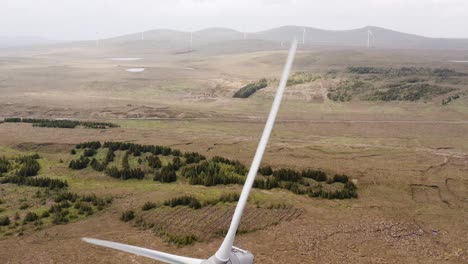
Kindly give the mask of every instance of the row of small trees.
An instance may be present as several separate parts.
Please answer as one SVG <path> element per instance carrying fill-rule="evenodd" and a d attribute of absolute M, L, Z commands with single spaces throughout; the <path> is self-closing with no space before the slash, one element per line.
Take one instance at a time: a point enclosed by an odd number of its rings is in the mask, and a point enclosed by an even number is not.
<path fill-rule="evenodd" d="M 178 197 L 171 199 L 167 200 L 164 202 L 164 206 L 174 207 L 179 206 L 187 206 L 193 209 L 200 209 L 202 206 L 201 202 L 196 198 L 192 196 L 180 196 L 182 197 Z"/>
<path fill-rule="evenodd" d="M 346 199 L 357 198 L 357 188 L 352 182 L 348 181 L 345 183 L 343 189 L 339 190 L 324 190 L 322 185 L 314 186 L 300 184 L 296 182 L 280 181 L 276 178 L 272 177 L 269 177 L 265 179 L 256 179 L 254 182 L 254 188 L 270 190 L 270 189 L 279 188 L 288 190 L 296 194 L 301 195 L 307 195 L 311 197 L 318 197 L 326 199 Z"/>
<path fill-rule="evenodd" d="M 344 175 L 335 174 L 332 178 L 328 178 L 326 172 L 318 170 L 313 170 L 307 169 L 309 170 L 298 171 L 290 169 L 281 168 L 272 172 L 273 178 L 278 181 L 283 181 L 294 182 L 304 184 L 304 178 L 312 179 L 318 182 L 325 182 L 329 184 L 340 182 L 338 183 L 347 183 L 349 180 L 349 176 L 342 174 Z"/>
<path fill-rule="evenodd" d="M 195 197 L 191 196 L 183 196 L 170 199 L 165 201 L 160 205 L 154 202 L 146 202 L 142 207 L 142 211 L 147 211 L 163 206 L 175 207 L 178 206 L 187 206 L 194 209 L 199 209 L 206 206 L 219 204 L 220 203 L 224 204 L 225 203 L 231 203 L 236 202 L 240 199 L 240 194 L 235 192 L 229 193 L 224 193 L 219 197 L 215 199 L 202 202 Z"/>
<path fill-rule="evenodd" d="M 203 155 L 195 152 L 189 152 L 182 154 L 178 151 L 167 147 L 114 142 L 106 142 L 102 145 L 98 142 L 83 143 L 78 147 L 88 151 L 104 147 L 108 149 L 105 161 L 101 163 L 94 158 L 90 161 L 91 167 L 98 171 L 104 171 L 109 176 L 120 179 L 143 179 L 146 173 L 140 168 L 131 169 L 128 157 L 132 154 L 152 153 L 144 158 L 149 167 L 154 170 L 153 180 L 165 183 L 177 182 L 178 171 L 182 168 L 180 175 L 185 178 L 189 184 L 209 186 L 233 184 L 244 184 L 247 168 L 241 162 L 217 156 L 208 161 Z M 284 168 L 274 170 L 269 166 L 260 167 L 259 172 L 263 177 L 255 180 L 253 187 L 263 189 L 283 188 L 298 194 L 319 197 L 348 198 L 357 195 L 353 184 L 349 182 L 349 177 L 345 175 L 335 175 L 329 178 L 324 171 L 310 169 L 301 171 Z M 327 191 L 319 189 L 308 178 L 320 183 L 324 181 L 328 184 L 339 183 L 345 184 L 345 189 L 338 191 Z M 113 161 L 117 150 L 125 152 L 122 161 L 122 170 L 115 167 L 107 168 L 108 164 Z M 158 155 L 174 155 L 173 160 L 164 167 Z M 89 158 L 82 156 L 79 160 L 75 161 L 79 168 L 86 166 Z M 143 159 L 139 158 L 138 163 L 142 163 Z"/>
<path fill-rule="evenodd" d="M 104 122 L 92 122 L 88 121 L 68 120 L 60 120 L 42 119 L 20 118 L 12 117 L 14 118 L 5 118 L 5 122 L 21 123 L 19 122 L 27 123 L 31 123 L 35 126 L 38 127 L 61 128 L 75 128 L 78 126 L 82 126 L 86 128 L 100 129 L 113 128 L 118 127 L 118 125 L 112 123 Z"/>
<path fill-rule="evenodd" d="M 105 173 L 109 176 L 118 179 L 126 180 L 131 179 L 143 179 L 145 175 L 144 171 L 139 168 L 129 169 L 125 169 L 120 170 L 116 167 L 109 167 L 111 168 L 106 168 Z"/>
<path fill-rule="evenodd" d="M 80 157 L 79 159 L 70 161 L 69 166 L 70 169 L 79 170 L 85 169 L 88 165 L 90 161 L 89 157 L 81 156 Z"/>
<path fill-rule="evenodd" d="M 90 141 L 92 142 L 87 142 L 78 144 L 76 145 L 76 149 L 84 149 L 89 148 L 97 150 L 97 149 L 101 148 L 102 145 L 101 144 L 99 141 Z"/>
<path fill-rule="evenodd" d="M 243 87 L 235 93 L 233 97 L 236 98 L 247 98 L 259 90 L 267 87 L 268 85 L 268 81 L 264 78 L 256 82 L 251 83 Z"/>
<path fill-rule="evenodd" d="M 73 160 L 69 163 L 69 168 L 77 170 L 84 169 L 89 165 L 97 171 L 104 171 L 110 176 L 116 178 L 125 179 L 136 178 L 141 179 L 142 169 L 131 169 L 129 162 L 129 155 L 139 156 L 143 153 L 151 153 L 151 155 L 146 157 L 149 167 L 153 169 L 161 169 L 161 170 L 155 172 L 154 180 L 164 182 L 173 182 L 177 180 L 176 171 L 186 164 L 197 163 L 207 158 L 197 152 L 189 152 L 182 154 L 179 150 L 175 150 L 165 146 L 145 145 L 121 142 L 106 142 L 102 145 L 97 140 L 76 145 L 76 149 L 84 149 L 83 154 L 79 159 Z M 115 151 L 126 151 L 122 160 L 122 171 L 115 167 L 107 169 L 108 164 L 114 160 L 115 156 Z M 104 161 L 101 163 L 96 158 L 88 159 L 97 155 L 97 150 L 102 147 L 109 149 Z M 157 155 L 171 155 L 175 156 L 172 162 L 162 169 L 162 162 Z M 242 170 L 243 165 L 238 162 L 226 160 Z M 74 149 L 70 152 L 74 155 L 78 152 Z M 143 161 L 140 157 L 139 161 L 140 165 Z M 184 163 L 180 157 L 184 157 L 185 161 Z"/>
<path fill-rule="evenodd" d="M 151 153 L 154 155 L 160 155 L 167 156 L 171 155 L 176 156 L 180 156 L 183 154 L 178 150 L 174 150 L 169 147 L 164 146 L 150 145 L 143 145 L 131 143 L 121 142 L 105 142 L 103 145 L 104 148 L 108 148 L 114 151 L 120 150 L 123 151 L 127 151 L 135 156 L 139 156 L 143 153 Z"/>
<path fill-rule="evenodd" d="M 0 181 L 2 183 L 11 183 L 19 185 L 23 185 L 30 186 L 39 187 L 58 190 L 59 189 L 63 189 L 68 187 L 68 183 L 65 181 L 58 179 L 53 179 L 48 177 L 36 178 L 16 176 L 10 176 L 12 177 L 7 177 L 1 180 Z"/>
<path fill-rule="evenodd" d="M 328 191 L 326 191 L 320 188 L 319 190 L 315 190 L 309 189 L 307 194 L 311 197 L 318 197 L 326 199 L 347 199 L 356 198 L 358 197 L 357 188 L 354 183 L 350 182 L 347 182 L 342 190 Z"/>

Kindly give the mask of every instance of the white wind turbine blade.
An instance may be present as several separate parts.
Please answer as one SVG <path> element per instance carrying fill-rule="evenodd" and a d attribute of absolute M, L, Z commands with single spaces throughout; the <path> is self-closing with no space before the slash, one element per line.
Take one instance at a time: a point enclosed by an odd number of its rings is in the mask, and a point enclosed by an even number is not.
<path fill-rule="evenodd" d="M 126 252 L 145 257 L 159 261 L 171 264 L 200 264 L 203 260 L 199 259 L 184 257 L 170 254 L 152 250 L 144 248 L 127 245 L 113 242 L 95 239 L 89 238 L 83 238 L 82 240 L 88 243 L 100 246 L 114 249 Z"/>
<path fill-rule="evenodd" d="M 247 177 L 240 197 L 234 213 L 230 227 L 226 236 L 221 246 L 216 253 L 215 257 L 220 261 L 225 263 L 229 261 L 230 254 L 232 250 L 234 241 L 242 215 L 244 210 L 251 190 L 264 153 L 275 122 L 276 117 L 280 106 L 289 75 L 294 59 L 297 47 L 297 40 L 294 40 L 291 46 L 287 60 L 275 98 L 267 121 L 260 141 Z"/>

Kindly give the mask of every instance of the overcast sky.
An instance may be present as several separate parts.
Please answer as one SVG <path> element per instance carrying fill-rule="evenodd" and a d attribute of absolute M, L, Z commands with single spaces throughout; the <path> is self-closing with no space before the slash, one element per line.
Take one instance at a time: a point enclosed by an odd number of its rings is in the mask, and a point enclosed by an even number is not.
<path fill-rule="evenodd" d="M 159 28 L 166 28 L 188 30 L 195 30 L 207 27 L 228 27 L 243 31 L 257 31 L 284 25 L 296 25 L 338 30 L 355 28 L 371 25 L 432 37 L 468 38 L 468 0 L 0 0 L 0 36 L 38 36 L 60 40 L 101 38 Z"/>

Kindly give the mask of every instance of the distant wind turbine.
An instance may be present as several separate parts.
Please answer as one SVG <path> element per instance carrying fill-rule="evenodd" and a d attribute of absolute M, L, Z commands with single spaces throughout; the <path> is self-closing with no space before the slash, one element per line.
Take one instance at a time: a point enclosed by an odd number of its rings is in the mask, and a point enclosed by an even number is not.
<path fill-rule="evenodd" d="M 254 264 L 254 257 L 252 253 L 233 246 L 236 234 L 253 185 L 266 148 L 279 110 L 295 55 L 297 46 L 297 40 L 294 40 L 291 46 L 287 60 L 267 121 L 244 185 L 227 233 L 220 247 L 214 255 L 207 259 L 198 259 L 175 255 L 152 250 L 123 244 L 95 239 L 87 238 L 83 238 L 83 241 L 92 244 L 138 255 L 162 262 L 173 264 Z"/>
<path fill-rule="evenodd" d="M 306 28 L 303 28 L 303 29 L 302 44 L 305 45 L 306 39 L 305 40 L 306 36 Z"/>
<path fill-rule="evenodd" d="M 96 42 L 95 40 L 96 44 L 96 47 L 99 47 L 100 43 L 99 37 L 99 33 L 97 31 L 96 33 Z"/>
<path fill-rule="evenodd" d="M 367 44 L 367 48 L 370 49 L 371 47 L 371 36 L 374 37 L 375 37 L 372 31 L 370 30 L 368 30 L 367 35 L 368 35 Z"/>
<path fill-rule="evenodd" d="M 145 39 L 144 32 L 145 34 L 144 30 L 142 33 L 141 31 L 141 40 L 144 40 Z"/>
<path fill-rule="evenodd" d="M 193 33 L 191 30 L 190 35 L 190 51 L 193 51 Z"/>

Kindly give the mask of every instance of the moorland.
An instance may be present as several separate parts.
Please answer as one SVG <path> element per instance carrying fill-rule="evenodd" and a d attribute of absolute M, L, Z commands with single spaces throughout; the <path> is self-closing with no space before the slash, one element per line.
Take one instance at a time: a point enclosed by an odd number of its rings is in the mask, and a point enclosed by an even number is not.
<path fill-rule="evenodd" d="M 189 50 L 182 32 L 158 31 L 146 33 L 144 42 L 132 35 L 104 40 L 97 47 L 94 41 L 0 50 L 0 165 L 0 263 L 153 263 L 147 259 L 89 245 L 79 241 L 83 237 L 94 237 L 200 258 L 212 255 L 221 243 L 263 128 L 286 56 L 287 46 L 277 37 L 294 35 L 297 29 L 286 27 L 242 39 L 240 33 L 219 28 L 196 33 L 193 50 Z M 258 263 L 466 263 L 468 258 L 468 158 L 468 63 L 456 62 L 466 60 L 468 48 L 460 40 L 445 47 L 440 39 L 419 48 L 404 45 L 361 47 L 359 37 L 354 45 L 343 46 L 318 44 L 311 41 L 300 46 L 284 100 L 235 244 L 252 251 Z M 379 35 L 404 42 L 414 38 L 382 30 Z M 127 72 L 128 68 L 145 68 L 143 72 Z M 346 33 L 366 34 L 365 29 Z"/>

